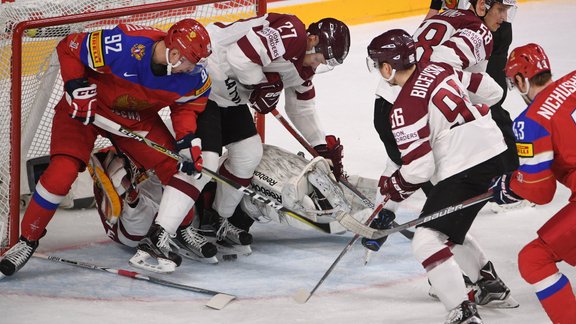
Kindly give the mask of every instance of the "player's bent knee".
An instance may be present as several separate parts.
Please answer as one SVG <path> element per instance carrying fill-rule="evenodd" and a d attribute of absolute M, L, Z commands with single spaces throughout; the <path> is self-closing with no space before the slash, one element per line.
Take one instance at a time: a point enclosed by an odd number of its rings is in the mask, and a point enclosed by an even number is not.
<path fill-rule="evenodd" d="M 523 279 L 530 284 L 534 284 L 558 272 L 558 269 L 553 254 L 539 238 L 538 238 L 527 244 L 519 253 L 518 258 L 518 263 L 519 271 Z"/>
<path fill-rule="evenodd" d="M 435 254 L 444 249 L 448 247 L 444 244 L 447 238 L 444 234 L 432 229 L 424 227 L 418 227 L 415 232 L 412 242 L 412 247 L 413 253 L 417 260 L 421 263 L 428 259 Z M 448 252 L 450 251 L 448 248 Z"/>
<path fill-rule="evenodd" d="M 66 195 L 70 189 L 83 165 L 81 161 L 76 158 L 66 155 L 56 155 L 52 157 L 49 165 L 40 178 L 42 185 L 48 192 L 58 195 Z"/>

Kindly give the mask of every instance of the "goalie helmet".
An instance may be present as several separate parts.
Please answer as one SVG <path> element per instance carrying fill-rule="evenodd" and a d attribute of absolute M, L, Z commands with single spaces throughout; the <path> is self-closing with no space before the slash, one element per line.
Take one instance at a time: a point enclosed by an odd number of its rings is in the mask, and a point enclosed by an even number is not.
<path fill-rule="evenodd" d="M 401 29 L 392 29 L 378 36 L 371 41 L 367 48 L 368 54 L 368 63 L 369 69 L 376 68 L 382 63 L 389 63 L 394 70 L 405 70 L 416 64 L 416 55 L 414 39 L 405 31 Z"/>
<path fill-rule="evenodd" d="M 176 48 L 189 61 L 195 64 L 208 57 L 212 53 L 210 37 L 208 33 L 202 24 L 193 19 L 184 19 L 174 24 L 168 31 L 164 40 L 165 44 L 168 49 Z"/>
<path fill-rule="evenodd" d="M 550 63 L 548 58 L 541 46 L 531 43 L 526 45 L 515 48 L 511 53 L 505 67 L 506 76 L 510 81 L 514 81 L 515 76 L 519 74 L 524 78 L 529 80 L 540 73 L 551 71 L 550 67 Z"/>
<path fill-rule="evenodd" d="M 342 64 L 349 52 L 350 42 L 350 33 L 347 25 L 343 22 L 333 18 L 324 18 L 317 22 L 311 23 L 307 30 L 308 35 L 318 35 L 319 42 L 314 49 L 315 53 L 322 53 L 329 66 L 334 66 Z"/>

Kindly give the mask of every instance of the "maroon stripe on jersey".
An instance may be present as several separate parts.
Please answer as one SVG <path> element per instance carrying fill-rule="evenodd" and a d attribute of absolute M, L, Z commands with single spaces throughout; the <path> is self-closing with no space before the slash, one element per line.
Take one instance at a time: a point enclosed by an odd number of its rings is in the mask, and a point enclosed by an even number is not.
<path fill-rule="evenodd" d="M 309 90 L 302 93 L 296 91 L 296 96 L 298 100 L 309 100 L 314 98 L 315 96 L 315 89 L 314 87 Z"/>
<path fill-rule="evenodd" d="M 453 256 L 452 251 L 451 253 L 450 248 L 446 247 L 435 253 L 428 258 L 422 262 L 422 265 L 427 272 L 429 272 Z"/>
<path fill-rule="evenodd" d="M 248 36 L 243 36 L 237 43 L 240 48 L 246 57 L 247 57 L 253 62 L 261 66 L 263 65 L 259 55 L 254 48 L 250 43 L 247 37 Z"/>
<path fill-rule="evenodd" d="M 251 181 L 251 178 L 247 179 L 238 177 L 229 172 L 223 164 L 219 169 L 219 173 L 223 176 L 234 181 L 239 184 L 246 187 L 250 185 Z"/>
<path fill-rule="evenodd" d="M 125 237 L 132 241 L 137 242 L 141 241 L 144 237 L 143 235 L 133 235 L 127 232 L 127 231 L 123 225 L 124 224 L 120 221 L 118 222 L 119 226 L 118 227 L 120 231 L 124 236 Z"/>
<path fill-rule="evenodd" d="M 469 59 L 467 57 L 454 42 L 449 40 L 444 43 L 443 44 L 443 45 L 453 49 L 462 62 L 462 69 L 469 67 L 470 63 Z M 464 38 L 460 38 L 465 41 L 468 46 L 472 49 L 472 53 L 474 48 L 470 42 Z"/>
<path fill-rule="evenodd" d="M 478 73 L 472 73 L 470 83 L 467 88 L 470 92 L 475 93 L 476 93 L 481 83 L 483 76 L 482 74 Z"/>
<path fill-rule="evenodd" d="M 175 177 L 172 177 L 168 183 L 168 185 L 182 192 L 190 197 L 194 200 L 196 201 L 198 198 L 200 193 L 198 189 L 189 183 L 185 181 Z"/>
<path fill-rule="evenodd" d="M 407 165 L 421 157 L 429 153 L 432 149 L 429 142 L 428 141 L 423 143 L 418 147 L 402 157 L 403 164 Z"/>

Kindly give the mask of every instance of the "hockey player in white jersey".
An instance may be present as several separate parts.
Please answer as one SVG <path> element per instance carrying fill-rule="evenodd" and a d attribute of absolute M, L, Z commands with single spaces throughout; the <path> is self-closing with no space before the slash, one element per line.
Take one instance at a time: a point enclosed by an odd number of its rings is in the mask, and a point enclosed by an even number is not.
<path fill-rule="evenodd" d="M 324 68 L 328 70 L 342 63 L 348 53 L 350 42 L 349 30 L 345 24 L 333 18 L 325 18 L 307 27 L 295 16 L 271 13 L 249 19 L 240 20 L 230 24 L 216 23 L 206 26 L 212 41 L 212 54 L 209 58 L 207 68 L 212 80 L 212 89 L 207 107 L 203 114 L 216 121 L 220 128 L 200 129 L 203 150 L 221 153 L 223 145 L 227 151 L 227 158 L 217 172 L 247 187 L 262 156 L 262 144 L 255 127 L 249 107 L 263 114 L 274 109 L 279 102 L 280 94 L 284 92 L 286 113 L 296 127 L 320 155 L 330 159 L 338 178 L 342 173 L 342 146 L 335 136 L 325 134 L 315 112 L 315 92 L 311 77 Z M 253 238 L 247 231 L 252 221 L 248 219 L 235 219 L 234 212 L 242 197 L 242 193 L 219 183 L 213 204 L 200 211 L 203 219 L 211 219 L 211 224 L 202 224 L 203 228 L 212 226 L 218 237 L 238 245 L 249 246 Z"/>
<path fill-rule="evenodd" d="M 428 214 L 485 192 L 490 188 L 492 178 L 500 171 L 499 155 L 507 149 L 502 134 L 491 117 L 489 107 L 485 104 L 473 104 L 460 79 L 461 74 L 449 64 L 423 62 L 416 64 L 416 45 L 410 35 L 402 30 L 390 30 L 372 40 L 368 48 L 369 67 L 377 70 L 387 82 L 402 87 L 390 114 L 391 125 L 402 163 L 398 169 L 381 181 L 380 194 L 390 198 L 385 207 L 393 210 L 395 204 L 405 199 L 429 180 L 434 184 L 429 193 L 421 214 Z M 423 224 L 416 229 L 412 245 L 414 255 L 423 266 L 436 293 L 449 312 L 446 323 L 482 323 L 475 304 L 469 297 L 461 272 L 468 273 L 473 281 L 484 281 L 491 284 L 501 282 L 484 254 L 477 255 L 469 252 L 482 250 L 469 246 L 478 244 L 473 240 L 469 240 L 467 233 L 483 203 Z M 510 294 L 507 288 L 497 297 L 504 299 Z M 502 93 L 500 87 L 493 81 L 494 92 Z"/>

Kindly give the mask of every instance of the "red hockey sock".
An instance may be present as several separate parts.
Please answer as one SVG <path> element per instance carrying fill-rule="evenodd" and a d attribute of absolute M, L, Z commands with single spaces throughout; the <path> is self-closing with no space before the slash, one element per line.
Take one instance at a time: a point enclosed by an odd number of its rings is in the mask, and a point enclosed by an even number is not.
<path fill-rule="evenodd" d="M 545 289 L 541 290 L 536 293 L 544 309 L 553 323 L 556 324 L 576 324 L 576 300 L 569 281 L 566 276 L 561 275 L 558 280 Z"/>

